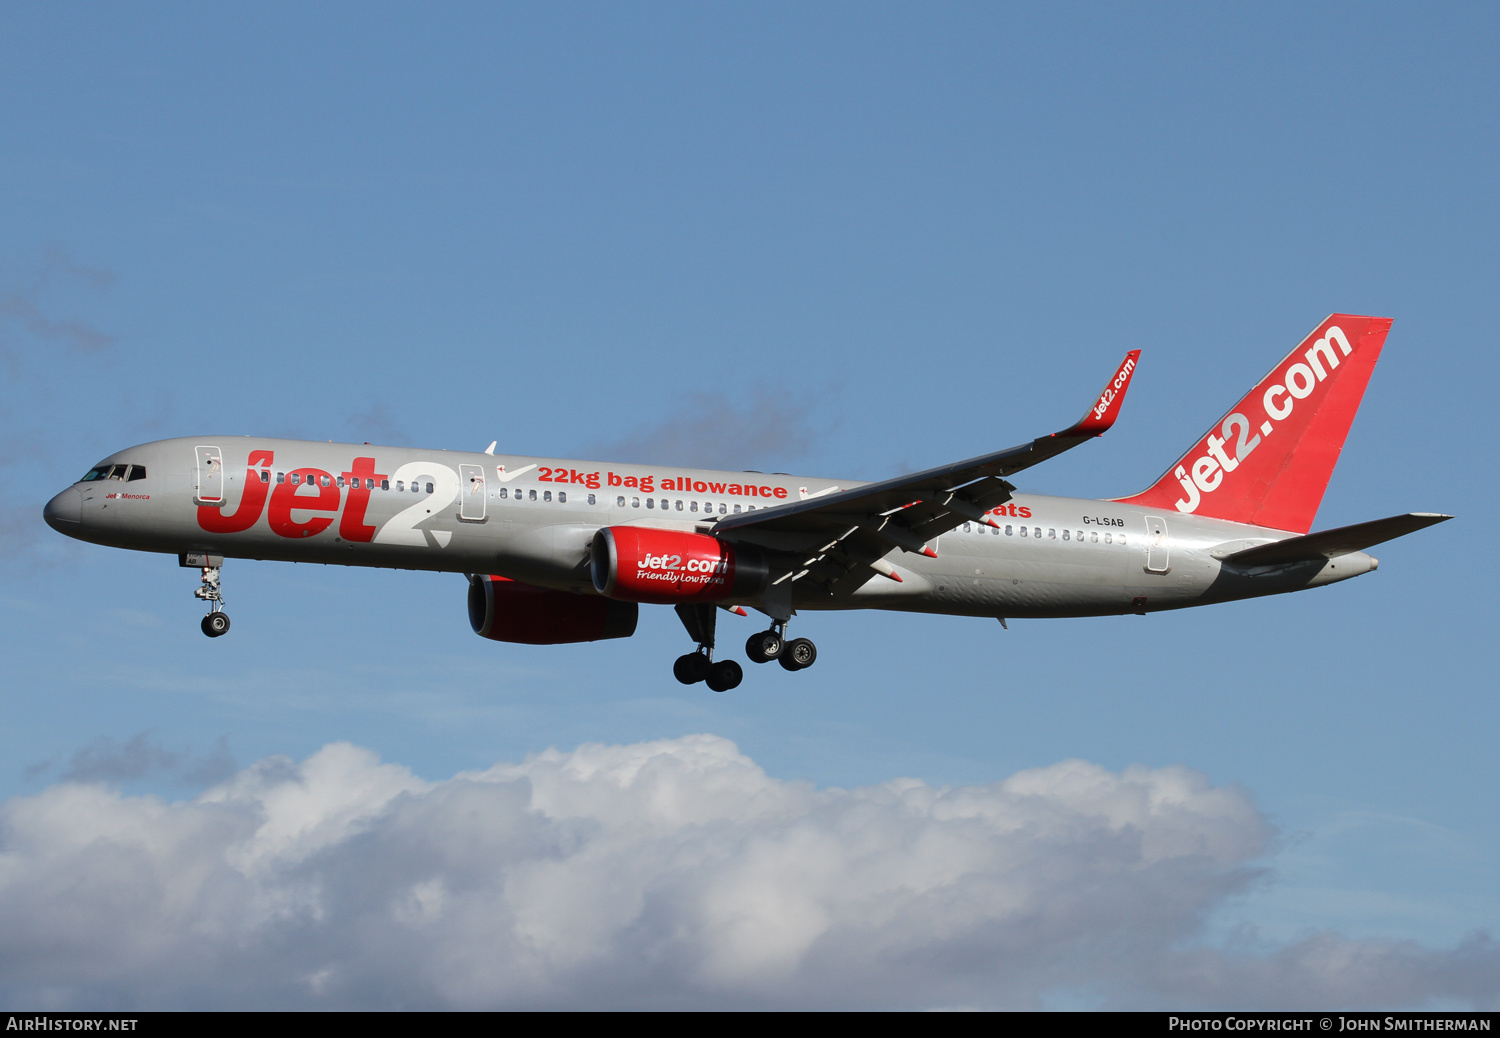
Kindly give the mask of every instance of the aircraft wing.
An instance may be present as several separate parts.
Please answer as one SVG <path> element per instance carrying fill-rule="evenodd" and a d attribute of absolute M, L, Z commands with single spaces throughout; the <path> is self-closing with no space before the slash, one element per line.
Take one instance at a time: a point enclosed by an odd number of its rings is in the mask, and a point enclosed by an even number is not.
<path fill-rule="evenodd" d="M 1224 561 L 1244 566 L 1261 566 L 1337 557 L 1367 548 L 1453 518 L 1448 515 L 1433 513 L 1409 513 L 1290 538 L 1241 550 L 1225 557 Z"/>
<path fill-rule="evenodd" d="M 877 573 L 888 573 L 891 567 L 878 561 L 895 548 L 936 557 L 928 542 L 963 523 L 972 521 L 998 525 L 985 513 L 1009 500 L 1015 488 L 1004 478 L 1053 457 L 1107 431 L 1116 420 L 1141 351 L 1130 351 L 1088 412 L 1073 426 L 1026 444 L 848 490 L 720 519 L 711 531 L 730 540 L 752 540 L 772 549 L 802 555 L 802 562 L 781 580 L 809 581 L 835 596 L 851 593 Z"/>

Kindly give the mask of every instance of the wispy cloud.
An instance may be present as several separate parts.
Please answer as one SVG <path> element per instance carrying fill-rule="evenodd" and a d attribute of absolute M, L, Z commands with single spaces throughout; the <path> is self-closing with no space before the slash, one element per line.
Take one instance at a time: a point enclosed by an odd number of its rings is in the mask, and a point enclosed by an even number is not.
<path fill-rule="evenodd" d="M 0 475 L 21 494 L 0 505 L 0 564 L 11 570 L 36 570 L 55 564 L 74 553 L 49 536 L 41 517 L 43 497 L 37 496 L 38 484 L 15 471 L 49 456 L 51 440 L 40 428 L 27 428 L 22 395 L 46 394 L 57 366 L 44 363 L 58 351 L 95 357 L 114 346 L 119 339 L 76 314 L 115 282 L 112 272 L 78 264 L 66 249 L 55 245 L 21 270 L 0 270 L 0 369 L 6 375 L 0 397 Z"/>
<path fill-rule="evenodd" d="M 352 438 L 358 441 L 391 445 L 410 442 L 408 435 L 397 420 L 393 409 L 383 402 L 375 401 L 367 408 L 348 417 L 345 422 Z"/>
<path fill-rule="evenodd" d="M 1273 832 L 1245 793 L 1182 768 L 1108 770 L 1079 760 L 1023 772 L 997 784 L 939 789 L 909 778 L 846 791 L 772 779 L 724 739 L 703 735 L 627 746 L 588 745 L 431 783 L 350 744 L 329 745 L 305 760 L 265 759 L 186 803 L 127 796 L 97 784 L 66 783 L 0 805 L 0 991 L 10 1004 L 171 1008 L 594 1008 L 1039 1007 L 1055 992 L 1087 991 L 1101 1007 L 1492 1006 L 1500 996 L 1500 946 L 1479 934 L 1448 950 L 1322 934 L 1279 947 L 1223 950 L 1202 942 L 1203 919 L 1257 882 Z M 166 766 L 158 747 L 125 745 L 80 754 L 69 773 L 82 776 Z"/>
<path fill-rule="evenodd" d="M 771 470 L 808 455 L 813 439 L 829 430 L 814 419 L 815 409 L 808 400 L 761 386 L 744 398 L 732 399 L 720 394 L 697 393 L 674 402 L 672 415 L 659 423 L 643 426 L 620 437 L 600 442 L 585 451 L 585 456 L 613 460 L 735 470 L 753 467 Z"/>
<path fill-rule="evenodd" d="M 57 347 L 85 354 L 99 353 L 118 342 L 118 337 L 102 330 L 85 320 L 57 312 L 68 308 L 65 301 L 48 305 L 48 298 L 65 297 L 82 289 L 93 294 L 112 287 L 115 277 L 110 271 L 79 265 L 63 247 L 53 246 L 29 270 L 9 276 L 0 287 L 0 355 L 14 368 L 20 355 L 30 345 Z"/>
<path fill-rule="evenodd" d="M 151 778 L 169 778 L 189 785 L 202 786 L 223 781 L 234 773 L 236 765 L 225 738 L 221 737 L 212 751 L 198 756 L 187 750 L 169 750 L 149 731 L 143 731 L 123 742 L 107 737 L 100 737 L 74 752 L 68 762 L 58 770 L 58 778 L 64 782 L 100 783 L 115 785 Z M 36 779 L 54 769 L 51 761 L 26 768 L 25 777 Z"/>

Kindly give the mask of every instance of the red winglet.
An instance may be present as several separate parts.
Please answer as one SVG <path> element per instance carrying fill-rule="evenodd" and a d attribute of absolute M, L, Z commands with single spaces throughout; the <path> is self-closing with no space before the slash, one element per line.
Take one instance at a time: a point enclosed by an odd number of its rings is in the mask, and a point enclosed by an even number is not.
<path fill-rule="evenodd" d="M 1133 350 L 1128 353 L 1115 374 L 1106 384 L 1096 402 L 1079 422 L 1073 426 L 1056 434 L 1060 436 L 1099 436 L 1113 425 L 1117 418 L 1141 351 Z"/>

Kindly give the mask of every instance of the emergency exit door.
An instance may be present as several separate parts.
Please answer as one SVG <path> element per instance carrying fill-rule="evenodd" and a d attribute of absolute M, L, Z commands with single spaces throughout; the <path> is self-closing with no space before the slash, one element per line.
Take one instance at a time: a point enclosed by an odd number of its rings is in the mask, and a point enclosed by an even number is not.
<path fill-rule="evenodd" d="M 1147 549 L 1145 571 L 1155 573 L 1167 573 L 1169 566 L 1169 542 L 1167 528 L 1164 518 L 1153 516 L 1146 516 L 1147 534 Z"/>

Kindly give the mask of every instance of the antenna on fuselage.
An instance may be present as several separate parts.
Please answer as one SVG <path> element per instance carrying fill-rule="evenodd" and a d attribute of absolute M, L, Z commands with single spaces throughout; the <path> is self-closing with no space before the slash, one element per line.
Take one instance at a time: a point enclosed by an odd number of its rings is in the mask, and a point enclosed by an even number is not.
<path fill-rule="evenodd" d="M 498 440 L 492 442 L 484 452 L 485 454 L 493 456 L 498 443 Z"/>

